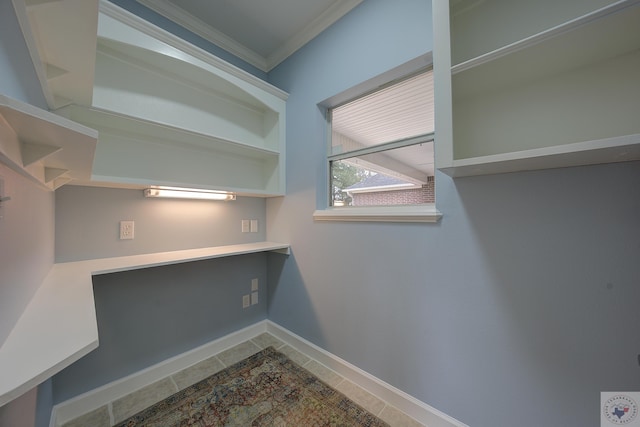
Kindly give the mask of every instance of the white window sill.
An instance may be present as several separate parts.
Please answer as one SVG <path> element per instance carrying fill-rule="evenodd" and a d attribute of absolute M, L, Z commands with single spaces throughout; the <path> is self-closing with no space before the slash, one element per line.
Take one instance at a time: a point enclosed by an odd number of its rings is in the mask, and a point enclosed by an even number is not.
<path fill-rule="evenodd" d="M 424 205 L 381 206 L 363 207 L 345 207 L 329 208 L 322 210 L 316 210 L 313 215 L 315 221 L 357 221 L 380 222 L 426 222 L 433 223 L 438 221 L 443 216 L 436 208 L 434 204 L 428 204 Z"/>

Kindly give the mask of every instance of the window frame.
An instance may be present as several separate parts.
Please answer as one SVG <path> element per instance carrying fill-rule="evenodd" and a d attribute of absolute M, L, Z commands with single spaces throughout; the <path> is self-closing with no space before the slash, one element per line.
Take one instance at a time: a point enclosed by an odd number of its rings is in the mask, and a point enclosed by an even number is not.
<path fill-rule="evenodd" d="M 433 68 L 432 54 L 428 53 L 358 85 L 319 104 L 320 109 L 324 111 L 324 115 L 326 134 L 325 142 L 327 149 L 325 161 L 325 169 L 326 177 L 322 190 L 325 195 L 325 206 L 317 209 L 313 214 L 314 220 L 319 221 L 395 222 L 419 222 L 434 223 L 439 221 L 443 214 L 436 209 L 436 203 L 430 203 L 410 205 L 347 206 L 332 206 L 331 162 L 359 156 L 433 141 L 435 150 L 435 132 L 404 139 L 388 142 L 343 153 L 332 154 L 332 135 L 331 110 L 351 101 L 394 84 L 415 75 Z M 435 172 L 438 166 L 434 164 Z"/>

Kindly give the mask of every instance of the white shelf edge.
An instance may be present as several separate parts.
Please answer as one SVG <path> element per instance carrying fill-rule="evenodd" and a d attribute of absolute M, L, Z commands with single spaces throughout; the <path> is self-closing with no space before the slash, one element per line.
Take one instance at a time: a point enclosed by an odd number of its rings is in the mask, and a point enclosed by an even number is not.
<path fill-rule="evenodd" d="M 177 264 L 181 263 L 246 254 L 288 249 L 291 245 L 271 242 L 252 243 L 183 250 L 166 252 L 97 259 L 56 264 L 56 266 L 63 266 L 67 268 L 75 268 L 90 269 L 92 275 L 104 274 Z"/>
<path fill-rule="evenodd" d="M 205 185 L 201 185 L 185 182 L 167 181 L 117 176 L 94 175 L 89 182 L 77 181 L 72 182 L 71 185 L 76 185 L 94 187 L 110 188 L 133 189 L 144 189 L 150 186 L 162 186 L 214 190 L 231 192 L 239 196 L 268 198 L 271 197 L 281 197 L 285 195 L 284 192 L 275 192 L 264 190 L 258 190 L 254 188 L 247 188 L 219 185 L 215 185 L 209 186 Z"/>
<path fill-rule="evenodd" d="M 0 407 L 41 383 L 90 352 L 98 346 L 98 333 L 91 277 L 95 275 L 176 264 L 223 257 L 263 252 L 276 252 L 288 255 L 291 245 L 271 242 L 252 243 L 99 259 L 54 264 L 44 281 L 28 305 L 15 326 L 0 348 Z"/>
<path fill-rule="evenodd" d="M 73 104 L 52 111 L 54 113 L 66 118 L 66 112 L 70 110 L 72 116 L 74 109 L 80 112 L 80 114 L 87 114 L 99 117 L 113 117 L 117 121 L 122 121 L 139 124 L 141 129 L 145 128 L 154 128 L 161 129 L 196 138 L 212 139 L 241 151 L 249 152 L 253 152 L 263 155 L 277 156 L 280 154 L 277 150 L 248 144 L 226 138 L 194 131 L 184 128 L 162 122 L 149 120 L 96 107 L 90 107 Z M 139 135 L 123 130 L 119 127 L 104 125 L 97 123 L 92 123 L 92 118 L 85 120 L 87 124 L 94 127 L 110 129 L 117 133 L 136 135 L 136 137 L 145 136 L 147 135 L 141 130 Z M 75 118 L 75 123 L 81 123 L 82 118 Z M 202 148 L 207 148 L 200 144 L 192 143 L 195 146 Z M 181 143 L 188 144 L 191 142 L 181 141 Z"/>
<path fill-rule="evenodd" d="M 453 160 L 452 164 L 437 168 L 452 177 L 458 177 L 491 174 L 505 173 L 530 170 L 546 169 L 628 161 L 640 160 L 640 134 L 635 134 L 590 141 L 573 143 L 508 153 Z"/>
<path fill-rule="evenodd" d="M 367 207 L 346 207 L 332 208 L 316 210 L 313 214 L 314 221 L 348 221 L 371 222 L 419 222 L 434 223 L 439 221 L 443 214 L 437 210 L 434 204 L 426 204 L 424 205 L 377 206 Z"/>
<path fill-rule="evenodd" d="M 619 0 L 619 1 L 569 21 L 505 46 L 451 66 L 451 74 L 454 75 L 522 50 L 576 29 L 595 21 L 622 10 L 640 3 L 640 0 Z"/>

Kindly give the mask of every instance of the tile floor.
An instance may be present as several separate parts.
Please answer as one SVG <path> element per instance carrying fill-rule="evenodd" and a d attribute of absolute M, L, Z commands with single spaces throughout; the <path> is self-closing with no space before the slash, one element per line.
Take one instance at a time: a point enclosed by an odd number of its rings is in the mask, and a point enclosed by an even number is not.
<path fill-rule="evenodd" d="M 423 425 L 321 364 L 266 332 L 238 345 L 132 393 L 62 425 L 61 427 L 110 427 L 128 418 L 132 415 L 201 380 L 267 347 L 272 346 L 298 364 L 369 411 L 394 427 L 419 427 Z"/>

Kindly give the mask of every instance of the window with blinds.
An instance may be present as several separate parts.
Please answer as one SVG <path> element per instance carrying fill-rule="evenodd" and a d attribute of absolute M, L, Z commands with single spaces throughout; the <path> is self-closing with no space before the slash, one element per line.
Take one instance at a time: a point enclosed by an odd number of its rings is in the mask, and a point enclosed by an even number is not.
<path fill-rule="evenodd" d="M 332 207 L 367 206 L 419 205 L 435 202 L 434 181 L 434 160 L 433 147 L 434 141 L 433 71 L 429 69 L 380 87 L 373 91 L 328 110 L 331 127 L 331 146 L 328 158 L 330 175 L 330 202 Z"/>

